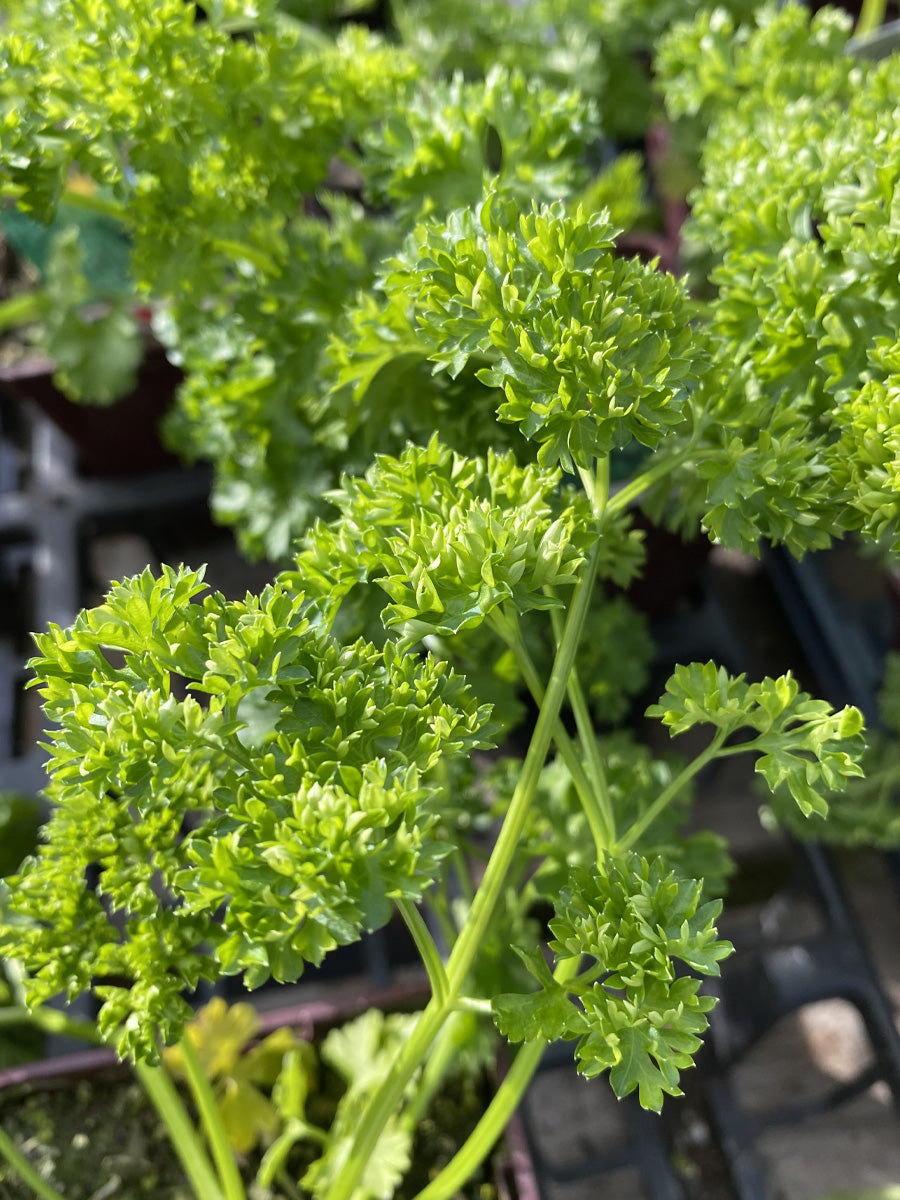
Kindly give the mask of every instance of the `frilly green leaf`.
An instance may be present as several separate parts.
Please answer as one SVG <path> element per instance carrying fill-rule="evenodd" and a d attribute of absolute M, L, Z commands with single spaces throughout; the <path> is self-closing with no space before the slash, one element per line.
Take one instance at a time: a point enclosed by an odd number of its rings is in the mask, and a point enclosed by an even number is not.
<path fill-rule="evenodd" d="M 607 855 L 594 871 L 575 869 L 555 904 L 556 916 L 550 921 L 551 948 L 557 964 L 591 958 L 594 963 L 563 985 L 550 976 L 542 961 L 524 960 L 543 987 L 535 996 L 503 995 L 493 1000 L 494 1023 L 514 1041 L 533 1038 L 577 1040 L 576 1055 L 580 1072 L 591 1078 L 608 1069 L 613 1087 L 619 1098 L 637 1089 L 642 1106 L 659 1112 L 664 1094 L 679 1095 L 679 1073 L 691 1065 L 714 1000 L 699 994 L 700 981 L 682 974 L 678 962 L 700 975 L 718 976 L 720 961 L 732 951 L 730 943 L 718 939 L 714 923 L 721 910 L 721 901 L 703 902 L 701 882 L 680 878 L 659 859 L 650 862 L 631 852 L 617 859 Z"/>
<path fill-rule="evenodd" d="M 647 708 L 647 715 L 661 719 L 674 736 L 700 724 L 710 724 L 726 737 L 741 729 L 753 730 L 756 735 L 751 742 L 734 748 L 734 752 L 750 750 L 758 752 L 755 768 L 773 790 L 785 784 L 804 815 L 816 812 L 823 816 L 828 810 L 827 791 L 844 788 L 851 778 L 863 775 L 860 760 L 864 751 L 863 718 L 858 709 L 849 706 L 837 711 L 824 701 L 815 700 L 801 690 L 791 674 L 750 684 L 743 675 L 733 677 L 712 662 L 677 667 L 660 702 Z"/>
<path fill-rule="evenodd" d="M 30 971 L 32 1001 L 95 989 L 101 1030 L 122 1053 L 155 1059 L 158 1038 L 176 1038 L 189 1011 L 180 993 L 219 973 L 244 971 L 251 987 L 270 977 L 291 981 L 333 948 L 387 922 L 395 898 L 420 899 L 449 848 L 438 836 L 439 764 L 485 744 L 488 715 L 444 662 L 404 655 L 392 644 L 380 649 L 362 641 L 344 647 L 332 637 L 317 607 L 280 583 L 238 602 L 202 592 L 202 572 L 166 568 L 158 579 L 149 571 L 114 586 L 104 605 L 81 614 L 72 627 L 40 634 L 33 667 L 55 729 L 49 735 L 51 815 L 44 844 L 16 878 L 0 941 Z"/>
<path fill-rule="evenodd" d="M 569 589 L 575 582 L 593 533 L 590 509 L 585 495 L 561 487 L 560 471 L 517 464 L 512 455 L 489 452 L 486 460 L 457 456 L 433 438 L 426 448 L 411 446 L 398 458 L 381 456 L 363 479 L 345 479 L 343 490 L 330 496 L 342 514 L 332 525 L 318 524 L 305 541 L 292 576 L 305 589 L 338 602 L 358 583 L 375 582 L 388 596 L 383 622 L 411 642 L 431 633 L 450 635 L 476 627 L 501 605 L 509 604 L 519 612 L 562 605 L 562 600 L 549 595 L 550 589 Z M 611 574 L 633 560 L 637 549 L 625 525 L 611 527 L 608 567 Z"/>
<path fill-rule="evenodd" d="M 437 366 L 456 375 L 473 355 L 487 362 L 478 377 L 506 394 L 497 415 L 537 443 L 540 464 L 590 467 L 594 458 L 634 440 L 651 447 L 684 421 L 687 401 L 704 369 L 703 338 L 691 329 L 691 309 L 682 285 L 671 276 L 614 255 L 616 233 L 604 213 L 569 212 L 560 204 L 537 206 L 523 215 L 500 194 L 490 194 L 478 211 L 453 212 L 442 226 L 422 225 L 384 283 L 388 291 L 401 290 L 410 296 L 421 333 Z"/>

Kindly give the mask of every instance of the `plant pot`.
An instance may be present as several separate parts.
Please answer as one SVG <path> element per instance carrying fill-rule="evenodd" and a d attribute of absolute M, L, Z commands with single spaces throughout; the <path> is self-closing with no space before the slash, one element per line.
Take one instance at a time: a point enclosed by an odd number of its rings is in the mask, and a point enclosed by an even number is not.
<path fill-rule="evenodd" d="M 105 1195 L 104 1176 L 117 1176 L 120 1182 L 108 1193 L 124 1200 L 146 1196 L 158 1200 L 187 1200 L 190 1194 L 168 1139 L 126 1064 L 119 1062 L 111 1049 L 93 1049 L 0 1071 L 0 1110 L 19 1104 L 31 1129 L 45 1127 L 29 1135 L 6 1116 L 1 1122 L 7 1133 L 28 1142 L 27 1154 L 36 1156 L 39 1166 L 51 1166 L 60 1187 L 70 1159 L 56 1156 L 60 1140 L 73 1146 L 87 1179 L 81 1191 L 71 1175 L 62 1190 L 68 1200 Z M 326 1033 L 373 1007 L 386 1012 L 414 1012 L 423 1005 L 428 995 L 418 982 L 378 992 L 351 994 L 338 1001 L 305 1002 L 261 1012 L 257 1039 L 288 1027 L 305 1041 L 320 1041 Z M 489 1184 L 476 1185 L 471 1196 L 491 1196 L 498 1200 L 539 1200 L 538 1188 L 523 1126 L 515 1115 L 488 1166 Z M 0 1194 L 7 1200 L 32 1199 L 29 1187 L 18 1181 L 0 1184 Z M 61 1137 L 43 1141 L 50 1118 L 49 1098 L 66 1096 L 53 1116 Z M 114 1125 L 108 1138 L 98 1108 L 107 1112 Z"/>
<path fill-rule="evenodd" d="M 75 403 L 67 398 L 54 383 L 54 364 L 48 358 L 31 359 L 0 369 L 0 388 L 17 399 L 32 402 L 74 443 L 79 469 L 86 475 L 98 477 L 122 477 L 178 465 L 178 458 L 164 447 L 159 432 L 159 422 L 171 403 L 183 373 L 169 362 L 162 347 L 152 342 L 146 349 L 134 391 L 111 405 L 103 407 Z"/>

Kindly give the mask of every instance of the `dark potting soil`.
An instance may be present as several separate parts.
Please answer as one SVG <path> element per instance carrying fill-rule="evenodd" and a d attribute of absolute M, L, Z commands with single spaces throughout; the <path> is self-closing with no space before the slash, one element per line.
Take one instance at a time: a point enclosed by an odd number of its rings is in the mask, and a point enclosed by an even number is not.
<path fill-rule="evenodd" d="M 64 1087 L 46 1087 L 0 1101 L 0 1125 L 41 1176 L 68 1200 L 192 1200 L 195 1196 L 173 1151 L 164 1126 L 137 1083 L 116 1073 Z M 486 1103 L 484 1080 L 469 1078 L 449 1081 L 422 1122 L 412 1153 L 413 1167 L 394 1200 L 411 1200 L 452 1157 L 482 1114 Z M 307 1196 L 302 1188 L 261 1191 L 252 1182 L 260 1159 L 251 1155 L 242 1167 L 251 1200 L 298 1200 Z M 32 1190 L 0 1159 L 0 1200 L 35 1200 Z M 462 1200 L 497 1200 L 497 1191 L 486 1168 L 459 1195 Z M 299 1146 L 286 1173 L 290 1180 L 300 1179 L 314 1154 Z"/>

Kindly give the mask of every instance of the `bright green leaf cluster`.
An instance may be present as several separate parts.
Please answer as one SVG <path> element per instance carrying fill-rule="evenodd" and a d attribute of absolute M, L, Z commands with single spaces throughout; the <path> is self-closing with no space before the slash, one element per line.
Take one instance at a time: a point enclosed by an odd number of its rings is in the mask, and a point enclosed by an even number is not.
<path fill-rule="evenodd" d="M 538 458 L 543 465 L 591 467 L 593 459 L 634 440 L 651 447 L 684 422 L 687 400 L 703 370 L 702 339 L 691 329 L 691 310 L 682 286 L 672 277 L 613 254 L 615 234 L 604 214 L 569 213 L 558 203 L 522 215 L 500 196 L 491 195 L 476 215 L 469 211 L 452 213 L 443 227 L 422 226 L 386 283 L 388 290 L 399 288 L 413 296 L 417 321 L 435 363 L 457 376 L 472 355 L 487 360 L 478 377 L 506 394 L 497 414 L 539 445 Z"/>
<path fill-rule="evenodd" d="M 237 603 L 214 594 L 192 603 L 203 589 L 200 572 L 166 569 L 158 580 L 149 571 L 114 587 L 103 607 L 82 613 L 71 629 L 52 628 L 37 639 L 40 656 L 33 663 L 52 720 L 49 796 L 55 805 L 45 844 L 11 884 L 9 911 L 31 921 L 4 929 L 4 948 L 30 969 L 34 1001 L 93 988 L 102 1002 L 99 1027 L 124 1052 L 154 1056 L 157 1032 L 170 1041 L 189 1012 L 180 992 L 222 972 L 244 971 L 250 987 L 270 977 L 291 981 L 329 950 L 385 923 L 398 896 L 416 901 L 431 883 L 446 846 L 435 837 L 440 786 L 428 776 L 439 761 L 481 746 L 487 717 L 445 663 L 404 656 L 396 646 L 339 645 L 301 595 L 277 585 Z"/>
<path fill-rule="evenodd" d="M 588 180 L 584 150 L 600 138 L 595 106 L 576 91 L 537 86 L 532 78 L 495 66 L 482 81 L 466 81 L 459 73 L 446 83 L 428 84 L 411 92 L 401 107 L 389 114 L 382 127 L 370 129 L 362 140 L 362 166 L 367 196 L 375 205 L 386 205 L 402 221 L 445 215 L 453 209 L 480 202 L 488 183 L 521 205 L 568 197 Z"/>
<path fill-rule="evenodd" d="M 900 550 L 900 374 L 892 374 L 885 380 L 872 380 L 835 412 L 834 423 L 840 434 L 831 459 L 834 480 L 852 499 L 854 515 L 849 523 L 896 553 Z"/>
<path fill-rule="evenodd" d="M 585 495 L 569 491 L 558 492 L 561 476 L 559 470 L 517 465 L 512 456 L 489 453 L 486 460 L 460 457 L 433 439 L 426 448 L 410 446 L 399 458 L 380 457 L 363 479 L 345 479 L 342 492 L 331 494 L 342 515 L 331 525 L 320 523 L 312 530 L 298 559 L 296 575 L 299 586 L 338 600 L 356 584 L 374 579 L 390 600 L 384 612 L 385 625 L 400 627 L 405 637 L 414 640 L 428 633 L 451 634 L 477 626 L 498 607 L 509 602 L 518 612 L 561 605 L 543 589 L 572 587 L 591 537 L 591 514 Z"/>
<path fill-rule="evenodd" d="M 518 69 L 558 90 L 570 86 L 572 81 L 599 103 L 604 127 L 621 140 L 642 136 L 652 119 L 654 108 L 647 62 L 659 35 L 675 22 L 689 18 L 699 9 L 714 6 L 685 0 L 522 0 L 512 6 L 504 0 L 443 0 L 439 10 L 427 0 L 407 0 L 395 13 L 404 42 L 430 72 L 462 71 L 468 78 L 485 74 L 496 64 Z M 724 7 L 730 12 L 746 14 L 756 6 L 754 0 L 728 0 Z"/>
<path fill-rule="evenodd" d="M 773 790 L 785 784 L 804 815 L 814 812 L 825 815 L 828 810 L 826 792 L 843 788 L 850 778 L 863 774 L 859 762 L 864 749 L 862 714 L 851 706 L 835 712 L 830 705 L 801 691 L 790 673 L 775 679 L 768 677 L 757 683 L 748 683 L 743 675 L 734 678 L 711 662 L 677 667 L 660 701 L 647 709 L 647 715 L 660 718 L 674 736 L 702 723 L 714 726 L 721 740 L 741 729 L 752 730 L 756 736 L 738 749 L 757 751 L 756 770 Z"/>
<path fill-rule="evenodd" d="M 713 351 L 727 381 L 697 415 L 699 479 L 688 480 L 677 501 L 725 544 L 755 551 L 761 537 L 783 542 L 796 554 L 822 547 L 849 530 L 895 543 L 898 506 L 894 393 L 897 373 L 893 348 L 900 315 L 900 292 L 895 263 L 900 187 L 900 147 L 894 103 L 899 57 L 873 63 L 847 52 L 850 18 L 828 8 L 813 16 L 799 4 L 764 5 L 749 24 L 738 28 L 724 12 L 707 13 L 670 31 L 659 52 L 660 76 L 670 114 L 698 120 L 708 128 L 701 153 L 702 184 L 693 194 L 687 239 L 713 262 L 709 278 L 718 291 L 708 310 Z"/>
<path fill-rule="evenodd" d="M 496 1025 L 512 1040 L 575 1038 L 579 1071 L 591 1078 L 608 1069 L 612 1086 L 619 1098 L 637 1089 L 642 1106 L 659 1112 L 665 1094 L 680 1095 L 679 1072 L 692 1065 L 714 999 L 699 995 L 700 981 L 679 971 L 678 963 L 703 976 L 719 975 L 719 962 L 733 950 L 729 943 L 717 939 L 714 922 L 722 907 L 719 901 L 702 902 L 700 882 L 679 878 L 658 859 L 651 863 L 633 853 L 619 859 L 607 856 L 594 874 L 577 870 L 556 903 L 550 947 L 558 964 L 587 957 L 594 962 L 572 980 L 561 984 L 552 976 L 539 952 L 520 952 L 543 989 L 535 995 L 506 995 L 495 998 L 492 1006 Z"/>
<path fill-rule="evenodd" d="M 763 824 L 783 827 L 800 839 L 847 846 L 872 846 L 891 850 L 900 845 L 900 806 L 897 802 L 897 788 L 900 783 L 900 655 L 893 651 L 886 660 L 884 679 L 878 696 L 880 725 L 866 731 L 866 749 L 862 761 L 864 778 L 850 778 L 845 789 L 829 793 L 827 816 L 817 812 L 804 817 L 800 816 L 786 789 L 782 787 L 768 795 L 762 813 Z"/>
<path fill-rule="evenodd" d="M 752 95 L 756 102 L 761 92 L 767 102 L 817 95 L 826 104 L 837 94 L 842 100 L 858 73 L 857 63 L 844 53 L 851 26 L 848 15 L 834 8 L 827 8 L 812 17 L 800 3 L 758 5 L 751 21 L 740 22 L 727 8 L 719 6 L 683 16 L 661 37 L 654 62 L 671 117 L 702 116 L 707 122 Z"/>

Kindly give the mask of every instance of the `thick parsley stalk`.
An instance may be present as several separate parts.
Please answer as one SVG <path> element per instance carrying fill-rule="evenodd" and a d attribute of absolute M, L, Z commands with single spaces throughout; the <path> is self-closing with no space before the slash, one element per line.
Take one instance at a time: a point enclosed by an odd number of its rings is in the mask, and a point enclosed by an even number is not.
<path fill-rule="evenodd" d="M 224 1200 L 245 1200 L 246 1194 L 234 1154 L 224 1125 L 221 1119 L 212 1087 L 204 1071 L 191 1037 L 184 1036 L 179 1043 L 187 1081 L 201 1120 L 219 1176 Z"/>
<path fill-rule="evenodd" d="M 591 759 L 591 751 L 586 748 L 585 757 L 592 767 L 593 783 L 583 765 L 576 746 L 558 719 L 553 736 L 554 742 L 572 778 L 588 820 L 599 856 L 610 843 L 614 822 L 604 784 L 596 782 L 603 779 L 602 771 L 598 774 Z M 513 653 L 525 684 L 538 707 L 544 705 L 545 689 L 523 638 L 516 618 L 499 623 L 495 616 L 493 623 Z M 558 610 L 551 610 L 558 645 L 562 623 Z M 595 744 L 592 752 L 596 754 Z"/>
<path fill-rule="evenodd" d="M 586 618 L 601 555 L 600 531 L 589 554 L 574 593 L 544 700 L 513 797 L 466 921 L 447 962 L 448 993 L 443 1003 L 433 996 L 385 1081 L 372 1099 L 360 1123 L 357 1136 L 340 1176 L 327 1194 L 326 1200 L 349 1200 L 383 1130 L 462 991 L 468 971 L 484 939 L 505 884 L 552 739 L 554 728 L 566 694 L 570 674 Z"/>
<path fill-rule="evenodd" d="M 864 37 L 878 29 L 884 20 L 886 9 L 886 0 L 863 0 L 858 20 L 853 34 L 858 38 Z"/>
<path fill-rule="evenodd" d="M 543 1038 L 537 1038 L 522 1046 L 475 1128 L 451 1160 L 429 1184 L 416 1196 L 414 1200 L 450 1200 L 488 1157 L 518 1107 L 537 1068 L 547 1044 Z M 577 962 L 569 959 L 556 970 L 555 975 L 557 982 L 564 983 L 576 972 Z"/>
<path fill-rule="evenodd" d="M 474 898 L 467 922 L 450 956 L 447 967 L 451 993 L 460 989 L 487 929 L 519 843 L 526 816 L 551 744 L 554 726 L 564 701 L 575 656 L 584 626 L 599 564 L 602 540 L 599 534 L 590 552 L 574 592 L 542 707 L 524 760 L 520 777 L 479 889 Z"/>

